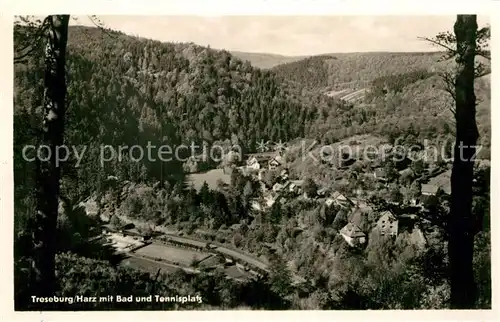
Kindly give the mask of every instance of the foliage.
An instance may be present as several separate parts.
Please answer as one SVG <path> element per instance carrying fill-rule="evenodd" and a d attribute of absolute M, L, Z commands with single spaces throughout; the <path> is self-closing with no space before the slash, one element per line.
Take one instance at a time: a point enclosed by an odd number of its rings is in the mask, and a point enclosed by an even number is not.
<path fill-rule="evenodd" d="M 314 180 L 310 178 L 306 178 L 304 181 L 303 186 L 303 191 L 308 195 L 306 196 L 312 197 L 316 196 L 317 191 L 318 189 L 317 185 L 314 181 Z"/>

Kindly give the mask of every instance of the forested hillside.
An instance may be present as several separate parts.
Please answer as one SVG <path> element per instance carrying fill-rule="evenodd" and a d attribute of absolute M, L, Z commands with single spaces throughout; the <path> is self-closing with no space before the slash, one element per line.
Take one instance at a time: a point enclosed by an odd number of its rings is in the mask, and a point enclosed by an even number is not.
<path fill-rule="evenodd" d="M 59 295 L 99 295 L 137 292 L 138 296 L 156 292 L 202 294 L 203 306 L 190 305 L 185 308 L 330 309 L 406 309 L 447 307 L 445 217 L 449 210 L 448 196 L 441 194 L 417 201 L 422 189 L 419 179 L 443 160 L 395 164 L 389 160 L 374 162 L 359 159 L 349 166 L 300 158 L 302 143 L 316 141 L 326 144 L 379 147 L 397 142 L 406 147 L 421 144 L 427 139 L 438 144 L 455 139 L 451 98 L 444 90 L 438 72 L 446 63 L 437 62 L 441 54 L 406 53 L 328 54 L 279 65 L 270 70 L 262 70 L 228 52 L 186 43 L 163 43 L 96 28 L 71 27 L 68 39 L 67 75 L 68 91 L 64 141 L 71 149 L 71 159 L 63 164 L 56 233 L 57 245 L 56 270 Z M 230 279 L 220 271 L 179 272 L 155 276 L 123 267 L 111 246 L 93 241 L 101 235 L 104 221 L 122 234 L 126 223 L 134 222 L 140 236 L 154 239 L 153 232 L 165 232 L 203 240 L 203 253 L 215 243 L 238 250 L 267 265 L 268 273 L 243 282 Z M 39 52 L 24 64 L 15 64 L 14 141 L 16 297 L 23 309 L 31 308 L 29 284 L 32 231 L 28 218 L 34 215 L 35 162 L 23 161 L 23 146 L 36 143 L 40 136 L 44 74 L 43 53 Z M 256 152 L 260 141 L 285 141 L 290 149 L 254 169 L 232 167 L 229 183 L 219 180 L 214 187 L 205 182 L 199 189 L 186 187 L 185 169 L 181 160 L 160 161 L 156 152 L 134 161 L 126 150 L 105 163 L 100 156 L 102 147 L 146 146 L 219 145 L 228 150 L 238 144 L 246 152 Z M 475 268 L 482 298 L 477 307 L 489 307 L 489 168 L 475 174 L 474 216 L 484 215 L 484 230 L 478 237 Z M 480 157 L 489 157 L 490 133 L 490 77 L 483 77 L 476 81 L 477 117 L 483 148 Z M 401 219 L 401 232 L 392 238 L 376 231 L 380 213 L 391 210 Z M 367 88 L 363 102 L 346 102 L 324 95 L 324 90 Z M 340 231 L 353 221 L 361 227 L 366 248 L 351 247 Z M 142 303 L 137 309 L 179 309 L 179 305 L 167 304 L 156 307 Z M 334 193 L 341 193 L 357 202 L 346 207 Z M 386 178 L 378 178 L 376 168 L 387 170 Z M 422 235 L 419 242 L 415 236 L 418 228 Z M 75 157 L 76 151 L 84 156 L 82 161 Z M 125 309 L 120 303 L 109 309 Z M 97 307 L 83 304 L 77 309 Z M 200 263 L 193 257 L 192 268 Z M 282 59 L 262 56 L 265 60 Z M 271 169 L 272 161 L 280 164 Z M 90 203 L 95 211 L 87 211 Z"/>
<path fill-rule="evenodd" d="M 391 53 L 382 52 L 378 53 L 343 53 L 313 56 L 305 59 L 276 66 L 272 70 L 284 79 L 289 80 L 304 87 L 319 89 L 341 87 L 345 86 L 345 83 L 353 83 L 348 85 L 355 85 L 361 83 L 371 82 L 379 77 L 409 72 L 421 69 L 432 71 L 442 66 L 444 63 L 438 61 L 442 54 L 438 53 Z"/>
<path fill-rule="evenodd" d="M 303 93 L 324 93 L 330 90 L 354 89 L 367 88 L 367 93 L 363 103 L 339 105 L 336 109 L 320 108 L 318 117 L 308 136 L 327 143 L 332 143 L 349 136 L 361 134 L 372 134 L 381 135 L 393 142 L 399 137 L 411 134 L 421 143 L 426 139 L 435 142 L 453 139 L 453 117 L 450 109 L 453 105 L 452 97 L 445 91 L 445 85 L 440 73 L 451 66 L 452 61 L 442 61 L 442 53 L 351 53 L 314 56 L 298 61 L 277 66 L 272 69 L 279 77 L 293 86 L 301 89 Z M 483 149 L 480 153 L 480 158 L 489 158 L 490 136 L 490 78 L 486 76 L 476 80 L 476 94 L 478 98 L 477 117 Z"/>
<path fill-rule="evenodd" d="M 109 162 L 101 168 L 97 159 L 100 145 L 139 145 L 146 148 L 148 140 L 153 145 L 167 144 L 173 148 L 181 144 L 189 145 L 193 142 L 200 146 L 203 140 L 209 144 L 231 139 L 248 150 L 254 150 L 256 142 L 262 140 L 284 141 L 306 135 L 316 115 L 316 108 L 301 102 L 306 101 L 290 88 L 281 84 L 271 72 L 253 68 L 248 62 L 243 62 L 224 51 L 217 51 L 191 44 L 172 44 L 137 38 L 114 32 L 108 33 L 96 28 L 70 27 L 68 50 L 68 104 L 65 141 L 69 145 L 86 146 L 86 157 L 76 171 L 75 178 L 86 178 L 75 183 L 74 189 L 67 189 L 81 196 L 97 188 L 106 175 L 117 175 L 143 181 L 151 178 L 167 180 L 173 175 L 180 174 L 180 164 L 156 162 L 128 162 L 126 157 L 118 164 Z M 38 118 L 41 103 L 43 78 L 42 60 L 34 59 L 24 65 L 16 65 L 15 80 L 15 146 L 19 148 L 23 145 L 33 141 L 37 128 L 42 124 Z M 15 162 L 20 167 L 16 173 L 21 183 L 30 164 Z"/>
<path fill-rule="evenodd" d="M 72 27 L 70 31 L 68 69 L 69 78 L 67 123 L 65 140 L 68 145 L 86 146 L 85 157 L 77 168 L 65 165 L 68 179 L 62 187 L 71 199 L 79 199 L 100 187 L 106 175 L 116 175 L 129 178 L 133 181 L 166 180 L 182 175 L 181 163 L 177 162 L 131 162 L 125 154 L 120 162 L 109 162 L 101 166 L 98 161 L 100 145 L 139 145 L 145 147 L 148 141 L 153 145 L 168 144 L 172 146 L 192 143 L 239 143 L 246 151 L 254 151 L 259 140 L 286 141 L 301 137 L 313 138 L 324 143 L 332 143 L 353 135 L 371 133 L 389 138 L 393 141 L 402 136 L 413 135 L 420 143 L 425 139 L 442 141 L 452 136 L 451 98 L 442 89 L 442 80 L 432 71 L 438 63 L 439 54 L 409 53 L 396 54 L 382 53 L 322 55 L 278 66 L 271 71 L 262 71 L 224 51 L 218 51 L 191 44 L 172 44 L 137 38 L 115 32 L 107 33 L 95 28 Z M 31 60 L 27 65 L 16 65 L 15 88 L 15 137 L 16 157 L 20 157 L 20 147 L 32 141 L 40 122 L 37 117 L 42 97 L 41 87 L 43 76 L 40 58 Z M 324 86 L 334 86 L 340 83 L 363 84 L 363 80 L 371 90 L 364 104 L 351 105 L 322 95 L 318 90 Z M 479 103 L 478 118 L 482 142 L 485 147 L 481 152 L 481 157 L 489 157 L 490 126 L 489 117 L 489 78 L 477 81 Z M 30 182 L 33 163 L 16 162 L 16 182 Z M 16 185 L 16 189 L 22 189 L 22 185 Z"/>
<path fill-rule="evenodd" d="M 100 194 L 109 189 L 109 176 L 145 183 L 158 182 L 166 187 L 174 185 L 181 191 L 184 177 L 181 161 L 148 161 L 146 156 L 138 162 L 128 157 L 128 150 L 110 162 L 100 163 L 100 147 L 109 145 L 116 149 L 121 146 L 140 146 L 145 150 L 149 143 L 154 146 L 165 144 L 174 149 L 181 144 L 201 143 L 230 145 L 238 142 L 247 151 L 255 150 L 255 142 L 262 140 L 287 140 L 305 136 L 317 114 L 316 109 L 290 87 L 283 85 L 270 71 L 261 71 L 223 51 L 218 51 L 191 44 L 172 44 L 136 38 L 121 33 L 94 28 L 72 27 L 68 37 L 67 79 L 68 89 L 65 134 L 65 144 L 84 156 L 80 163 L 75 157 L 75 151 L 71 150 L 70 160 L 62 163 L 61 198 L 71 208 L 90 195 Z M 36 145 L 41 125 L 44 72 L 42 52 L 37 52 L 25 64 L 15 64 L 14 132 L 15 219 L 16 295 L 24 309 L 29 295 L 26 288 L 29 278 L 30 239 L 32 229 L 29 218 L 34 214 L 35 163 L 23 160 L 23 148 L 30 144 Z M 67 216 L 61 209 L 57 233 L 59 252 L 70 251 L 82 256 L 106 260 L 102 250 L 90 248 L 86 240 L 101 232 L 98 223 L 85 223 L 81 216 Z M 95 293 L 101 280 L 74 281 L 76 275 L 87 275 L 89 268 L 96 264 L 77 257 L 73 265 L 75 274 L 62 277 L 60 283 L 61 294 L 74 294 L 76 285 L 86 288 L 77 294 Z M 193 283 L 205 283 L 194 290 L 214 290 L 207 282 L 228 291 L 239 299 L 228 306 L 245 305 L 240 299 L 253 292 L 251 287 L 265 287 L 263 283 L 249 284 L 241 291 L 220 282 L 208 281 L 206 276 L 198 276 Z M 109 269 L 110 276 L 102 277 L 102 283 L 111 283 L 120 276 L 129 280 L 138 276 L 147 284 L 155 284 L 151 277 L 141 277 L 136 273 Z M 252 294 L 248 304 L 255 307 L 268 305 L 273 295 L 265 296 L 262 288 L 257 293 L 265 299 L 265 303 Z M 224 301 L 215 296 L 213 305 L 225 306 Z M 59 257 L 57 265 L 67 265 L 67 257 Z M 33 150 L 28 153 L 29 159 L 35 155 Z M 185 286 L 176 285 L 178 293 Z M 204 298 L 209 299 L 214 296 L 207 293 Z M 153 159 L 158 159 L 153 149 Z"/>

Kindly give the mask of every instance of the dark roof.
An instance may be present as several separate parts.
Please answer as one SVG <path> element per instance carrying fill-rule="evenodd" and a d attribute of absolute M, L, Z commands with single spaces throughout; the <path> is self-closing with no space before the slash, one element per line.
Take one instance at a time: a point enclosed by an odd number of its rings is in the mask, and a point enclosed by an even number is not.
<path fill-rule="evenodd" d="M 132 223 L 128 223 L 124 225 L 119 229 L 126 230 L 128 230 L 136 228 L 134 227 L 136 226 Z"/>

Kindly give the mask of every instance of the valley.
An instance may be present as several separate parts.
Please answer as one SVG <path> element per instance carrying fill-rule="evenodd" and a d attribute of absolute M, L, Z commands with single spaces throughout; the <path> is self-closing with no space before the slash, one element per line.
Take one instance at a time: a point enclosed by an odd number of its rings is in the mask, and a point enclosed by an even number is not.
<path fill-rule="evenodd" d="M 455 127 L 453 116 L 453 99 L 446 91 L 441 73 L 452 70 L 454 62 L 440 60 L 443 52 L 404 52 L 328 53 L 305 57 L 220 50 L 189 43 L 171 43 L 130 36 L 122 32 L 81 26 L 69 27 L 66 65 L 68 77 L 64 145 L 83 148 L 82 158 L 71 156 L 62 163 L 55 238 L 57 288 L 63 296 L 77 294 L 87 296 L 131 292 L 147 297 L 152 292 L 201 295 L 203 303 L 184 306 L 174 302 L 154 307 L 142 304 L 132 309 L 270 309 L 274 310 L 447 309 L 450 291 L 446 275 L 448 220 L 452 199 L 451 175 L 454 158 Z M 27 161 L 23 147 L 37 144 L 42 129 L 44 93 L 43 82 L 44 64 L 41 48 L 38 54 L 15 66 L 14 111 L 15 248 L 17 281 L 16 298 L 26 309 L 29 277 L 34 210 L 37 206 L 38 165 Z M 488 74 L 475 80 L 476 118 L 481 149 L 474 164 L 472 211 L 475 229 L 474 270 L 480 296 L 478 308 L 491 306 L 489 235 L 490 231 L 491 81 Z M 98 305 L 80 308 L 109 309 Z M 120 304 L 113 309 L 128 308 Z"/>

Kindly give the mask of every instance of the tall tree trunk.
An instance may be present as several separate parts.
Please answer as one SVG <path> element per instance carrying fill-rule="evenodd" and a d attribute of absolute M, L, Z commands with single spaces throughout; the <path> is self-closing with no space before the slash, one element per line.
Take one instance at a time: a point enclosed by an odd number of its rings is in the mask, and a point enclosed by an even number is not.
<path fill-rule="evenodd" d="M 36 212 L 34 217 L 33 244 L 34 256 L 33 260 L 34 276 L 33 295 L 53 295 L 55 290 L 55 276 L 56 228 L 58 212 L 58 201 L 60 186 L 60 168 L 56 163 L 55 149 L 63 143 L 66 89 L 65 68 L 69 15 L 54 15 L 48 17 L 47 22 L 46 46 L 44 55 L 45 71 L 43 109 L 43 124 L 40 145 L 46 147 L 42 149 L 44 155 L 37 159 L 36 176 L 37 180 L 36 195 Z"/>
<path fill-rule="evenodd" d="M 457 59 L 458 71 L 455 78 L 456 112 L 456 140 L 454 150 L 454 157 L 451 181 L 451 209 L 449 231 L 449 242 L 448 246 L 450 266 L 451 304 L 452 309 L 468 309 L 473 308 L 476 298 L 476 291 L 473 274 L 473 232 L 472 205 L 473 157 L 476 151 L 476 144 L 478 137 L 478 132 L 475 117 L 476 98 L 474 93 L 475 65 L 475 60 L 477 29 L 476 15 L 458 15 L 454 28 L 457 44 Z"/>

